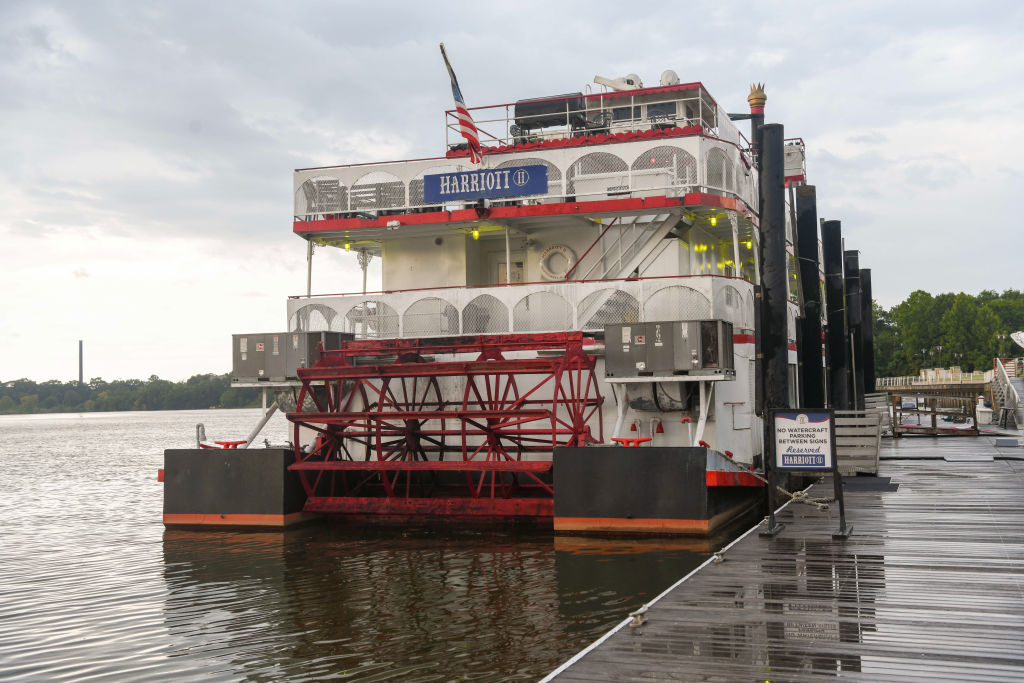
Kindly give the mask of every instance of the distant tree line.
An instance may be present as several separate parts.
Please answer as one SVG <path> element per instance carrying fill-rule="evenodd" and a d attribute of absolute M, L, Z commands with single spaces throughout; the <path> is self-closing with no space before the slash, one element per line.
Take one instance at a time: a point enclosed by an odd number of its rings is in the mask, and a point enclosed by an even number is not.
<path fill-rule="evenodd" d="M 229 375 L 201 374 L 180 382 L 172 382 L 153 375 L 147 380 L 130 379 L 107 382 L 99 378 L 94 378 L 83 384 L 76 381 L 62 382 L 54 380 L 39 383 L 26 379 L 0 382 L 0 414 L 166 410 L 258 407 L 262 404 L 259 389 L 231 388 Z"/>
<path fill-rule="evenodd" d="M 914 291 L 906 300 L 887 310 L 873 304 L 876 371 L 877 377 L 915 375 L 923 368 L 959 366 L 966 371 L 991 369 L 993 357 L 1020 355 L 1023 350 L 1016 348 L 1009 333 L 1024 329 L 1024 292 L 1010 289 L 1000 294 L 991 290 L 985 290 L 975 296 L 962 293 L 946 293 L 935 296 L 922 290 Z"/>

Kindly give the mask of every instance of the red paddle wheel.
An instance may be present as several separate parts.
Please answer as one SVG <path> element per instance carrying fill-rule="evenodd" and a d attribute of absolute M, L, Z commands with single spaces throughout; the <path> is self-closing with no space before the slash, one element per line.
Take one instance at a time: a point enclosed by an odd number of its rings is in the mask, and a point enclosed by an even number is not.
<path fill-rule="evenodd" d="M 601 397 L 594 372 L 595 358 L 584 352 L 584 344 L 592 342 L 579 332 L 408 340 L 402 339 L 349 341 L 340 350 L 326 350 L 316 367 L 298 371 L 303 384 L 296 411 L 287 415 L 294 424 L 296 445 L 304 427 L 317 433 L 312 446 L 297 449 L 293 470 L 298 470 L 307 494 L 306 511 L 353 515 L 505 517 L 512 516 L 547 517 L 552 516 L 551 455 L 556 446 L 602 442 Z"/>

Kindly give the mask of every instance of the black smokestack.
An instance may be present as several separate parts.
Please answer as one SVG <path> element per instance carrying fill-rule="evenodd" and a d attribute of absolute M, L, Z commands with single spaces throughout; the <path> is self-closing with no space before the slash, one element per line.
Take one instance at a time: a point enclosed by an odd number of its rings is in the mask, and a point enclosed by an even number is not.
<path fill-rule="evenodd" d="M 764 89 L 764 84 L 752 84 L 750 93 L 747 98 L 750 109 L 751 130 L 752 136 L 751 142 L 755 151 L 755 164 L 759 170 L 763 167 L 761 162 L 762 136 L 761 128 L 764 123 L 764 109 L 767 98 Z"/>

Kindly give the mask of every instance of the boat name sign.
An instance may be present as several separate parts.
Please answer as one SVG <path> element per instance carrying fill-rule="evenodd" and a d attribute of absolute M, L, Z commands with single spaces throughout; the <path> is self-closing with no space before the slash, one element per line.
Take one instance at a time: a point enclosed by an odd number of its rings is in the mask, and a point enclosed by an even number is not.
<path fill-rule="evenodd" d="M 831 416 L 828 411 L 778 411 L 773 414 L 774 421 L 775 465 L 778 469 L 791 470 L 831 470 L 833 465 L 833 432 Z"/>
<path fill-rule="evenodd" d="M 475 171 L 424 175 L 424 202 L 430 204 L 455 200 L 512 197 L 547 193 L 548 189 L 547 168 L 543 164 L 494 169 L 483 169 Z"/>

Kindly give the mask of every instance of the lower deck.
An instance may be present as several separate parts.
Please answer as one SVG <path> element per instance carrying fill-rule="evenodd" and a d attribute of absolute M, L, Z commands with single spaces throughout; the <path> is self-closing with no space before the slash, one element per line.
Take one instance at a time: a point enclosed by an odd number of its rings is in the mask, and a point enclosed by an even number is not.
<path fill-rule="evenodd" d="M 856 478 L 845 489 L 847 516 L 854 533 L 845 541 L 831 538 L 838 527 L 838 512 L 790 502 L 777 515 L 786 528 L 776 537 L 760 537 L 753 529 L 723 551 L 721 563 L 711 560 L 651 602 L 644 625 L 632 629 L 627 620 L 549 677 L 561 680 L 822 680 L 840 677 L 862 680 L 947 680 L 1002 681 L 1024 679 L 1024 448 L 995 448 L 993 436 L 952 438 L 919 437 L 903 439 L 883 451 L 880 478 Z M 827 480 L 812 487 L 807 495 L 829 497 L 833 485 Z"/>

